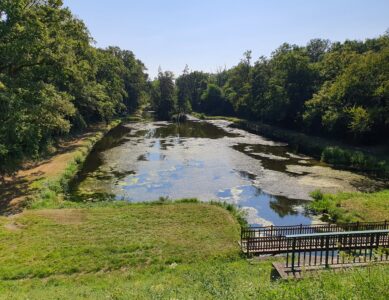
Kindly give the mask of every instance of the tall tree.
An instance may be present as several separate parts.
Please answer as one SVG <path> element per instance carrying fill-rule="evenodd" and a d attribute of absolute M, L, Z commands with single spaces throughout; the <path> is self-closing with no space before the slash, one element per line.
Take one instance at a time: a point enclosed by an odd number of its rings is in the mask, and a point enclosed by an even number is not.
<path fill-rule="evenodd" d="M 91 38 L 86 27 L 82 21 L 74 17 L 68 9 L 62 7 L 62 0 L 1 0 L 0 6 L 0 174 L 11 172 L 25 158 L 36 158 L 47 150 L 49 145 L 56 143 L 58 138 L 74 130 L 86 127 L 92 122 L 108 120 L 116 115 L 135 109 L 142 95 L 147 92 L 147 78 L 143 64 L 134 57 L 132 53 L 113 48 L 106 50 L 97 49 L 91 46 Z"/>
<path fill-rule="evenodd" d="M 157 80 L 153 83 L 152 98 L 155 111 L 158 118 L 164 120 L 169 120 L 175 111 L 176 103 L 175 95 L 174 74 L 169 71 L 162 72 L 160 69 Z"/>
<path fill-rule="evenodd" d="M 184 114 L 185 114 L 191 111 L 191 85 L 192 81 L 191 81 L 189 69 L 188 65 L 186 65 L 182 75 L 181 76 L 177 78 L 176 82 L 177 92 L 177 108 L 179 113 Z"/>

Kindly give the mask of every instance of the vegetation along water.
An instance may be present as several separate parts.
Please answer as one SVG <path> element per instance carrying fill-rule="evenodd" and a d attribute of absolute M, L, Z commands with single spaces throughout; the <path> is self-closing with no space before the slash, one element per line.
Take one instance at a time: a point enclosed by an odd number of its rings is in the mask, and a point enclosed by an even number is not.
<path fill-rule="evenodd" d="M 243 255 L 239 244 L 241 227 L 356 222 L 381 222 L 389 219 L 389 32 L 362 41 L 350 40 L 335 42 L 323 39 L 312 39 L 305 46 L 283 43 L 268 56 L 253 60 L 251 51 L 246 51 L 237 65 L 214 72 L 194 71 L 187 66 L 179 76 L 160 68 L 156 78 L 150 78 L 144 63 L 131 51 L 114 46 L 97 48 L 85 23 L 59 0 L 0 0 L 0 299 L 362 299 L 389 299 L 389 265 L 369 263 L 363 268 L 344 268 L 308 274 L 301 280 L 280 280 L 275 277 L 272 263 L 284 262 L 284 255 L 258 259 Z M 379 249 L 382 257 L 389 249 Z"/>

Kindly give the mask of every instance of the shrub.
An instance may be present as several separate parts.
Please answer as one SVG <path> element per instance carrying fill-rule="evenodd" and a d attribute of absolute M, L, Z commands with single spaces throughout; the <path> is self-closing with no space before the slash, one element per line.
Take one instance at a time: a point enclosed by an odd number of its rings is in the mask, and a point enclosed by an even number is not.
<path fill-rule="evenodd" d="M 332 164 L 351 168 L 358 169 L 365 171 L 374 172 L 379 175 L 385 176 L 389 176 L 389 162 L 384 160 L 380 160 L 370 155 L 364 153 L 360 151 L 355 151 L 344 149 L 337 147 L 326 147 L 322 152 L 321 157 L 321 161 Z"/>
<path fill-rule="evenodd" d="M 315 200 L 322 200 L 324 195 L 321 191 L 322 190 L 317 189 L 317 190 L 312 191 L 310 194 L 311 197 Z"/>

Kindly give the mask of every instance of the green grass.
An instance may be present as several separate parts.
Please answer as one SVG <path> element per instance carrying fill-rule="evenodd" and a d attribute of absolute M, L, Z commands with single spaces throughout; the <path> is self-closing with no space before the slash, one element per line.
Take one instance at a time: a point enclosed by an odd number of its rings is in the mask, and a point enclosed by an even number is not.
<path fill-rule="evenodd" d="M 48 276 L 62 274 L 84 273 L 116 270 L 122 268 L 142 269 L 147 267 L 162 268 L 172 263 L 189 263 L 204 259 L 216 259 L 220 257 L 237 257 L 239 253 L 237 245 L 239 233 L 236 221 L 225 209 L 212 205 L 192 203 L 180 203 L 182 204 L 150 205 L 141 204 L 123 206 L 119 208 L 101 207 L 85 209 L 71 209 L 27 211 L 10 222 L 9 218 L 1 218 L 0 241 L 0 279 L 5 280 Z M 16 227 L 10 230 L 9 226 Z"/>
<path fill-rule="evenodd" d="M 329 271 L 298 281 L 271 281 L 271 263 L 274 259 L 263 261 L 250 261 L 241 256 L 238 245 L 239 235 L 239 226 L 229 207 L 200 203 L 193 200 L 187 200 L 176 203 L 126 204 L 122 202 L 105 203 L 83 208 L 65 209 L 31 210 L 10 218 L 2 217 L 0 221 L 0 299 L 254 299 L 388 299 L 389 266 L 371 266 L 367 268 L 334 272 Z"/>
<path fill-rule="evenodd" d="M 381 176 L 389 176 L 389 159 L 380 159 L 374 156 L 366 154 L 361 151 L 355 150 L 343 149 L 340 147 L 325 147 L 321 154 L 321 160 L 325 162 L 333 165 L 361 170 L 369 172 Z"/>
<path fill-rule="evenodd" d="M 121 120 L 112 120 L 104 129 L 97 132 L 92 136 L 87 138 L 83 145 L 74 150 L 73 151 L 72 160 L 70 160 L 60 174 L 54 178 L 45 177 L 37 181 L 32 182 L 29 186 L 29 189 L 33 191 L 26 204 L 27 208 L 32 209 L 53 208 L 60 207 L 63 203 L 63 194 L 67 191 L 69 183 L 74 177 L 80 169 L 85 160 L 95 144 L 110 130 L 120 124 Z"/>
<path fill-rule="evenodd" d="M 274 300 L 293 299 L 369 299 L 384 300 L 388 299 L 389 293 L 387 288 L 389 283 L 388 267 L 374 267 L 336 272 L 325 272 L 318 276 L 297 281 L 270 281 L 271 262 L 263 262 L 252 264 L 244 260 L 223 262 L 215 261 L 206 261 L 195 264 L 180 264 L 176 266 L 168 266 L 162 269 L 143 272 L 136 270 L 125 270 L 106 273 L 88 274 L 80 274 L 69 276 L 56 276 L 45 280 L 35 279 L 19 281 L 8 281 L 0 283 L 0 299 L 270 299 Z"/>
<path fill-rule="evenodd" d="M 389 190 L 383 190 L 383 191 L 372 193 L 348 193 L 328 194 L 324 194 L 319 191 L 315 191 L 310 195 L 315 199 L 310 206 L 311 209 L 317 213 L 324 214 L 332 221 L 337 222 L 373 221 L 380 221 L 389 220 Z"/>
<path fill-rule="evenodd" d="M 254 299 L 388 299 L 389 266 L 370 266 L 366 268 L 336 272 L 327 271 L 299 281 L 271 281 L 272 259 L 264 261 L 248 261 L 241 255 L 238 244 L 239 236 L 239 225 L 245 226 L 244 216 L 235 206 L 223 203 L 199 203 L 195 198 L 172 202 L 163 198 L 153 203 L 129 204 L 125 202 L 111 201 L 92 203 L 78 203 L 64 200 L 61 194 L 66 190 L 68 183 L 82 164 L 87 154 L 99 136 L 96 136 L 68 165 L 59 178 L 48 178 L 34 183 L 37 193 L 30 205 L 33 209 L 11 217 L 0 217 L 0 299 Z M 339 218 L 359 218 L 366 220 L 375 220 L 377 216 L 388 216 L 389 191 L 371 194 L 368 199 L 362 194 L 342 194 L 331 196 L 316 192 L 314 196 L 318 199 L 314 204 L 329 211 L 335 211 Z M 356 214 L 355 209 L 360 204 L 360 212 Z"/>

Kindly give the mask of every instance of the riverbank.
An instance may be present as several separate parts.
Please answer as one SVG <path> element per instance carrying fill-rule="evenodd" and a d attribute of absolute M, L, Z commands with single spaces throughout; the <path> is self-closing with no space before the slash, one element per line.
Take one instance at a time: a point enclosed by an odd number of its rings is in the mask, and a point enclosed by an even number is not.
<path fill-rule="evenodd" d="M 337 141 L 315 136 L 309 135 L 299 132 L 257 122 L 253 122 L 246 120 L 233 117 L 217 116 L 209 116 L 197 113 L 192 114 L 201 119 L 208 120 L 223 119 L 232 122 L 231 126 L 243 129 L 269 138 L 288 143 L 294 150 L 310 156 L 336 167 L 343 169 L 356 171 L 386 179 L 389 179 L 389 145 L 382 145 L 379 147 L 356 147 Z"/>
<path fill-rule="evenodd" d="M 382 146 L 378 148 L 360 147 L 354 147 L 340 142 L 298 132 L 260 123 L 243 120 L 234 123 L 234 126 L 271 138 L 286 142 L 296 151 L 312 156 L 332 166 L 344 169 L 366 173 L 373 176 L 386 179 L 389 178 L 389 167 L 388 146 Z"/>
<path fill-rule="evenodd" d="M 250 298 L 273 299 L 340 299 L 386 299 L 389 295 L 387 287 L 389 280 L 389 266 L 372 266 L 362 269 L 350 269 L 337 272 L 328 271 L 297 281 L 271 281 L 272 262 L 276 259 L 262 260 L 247 260 L 241 256 L 238 244 L 239 236 L 239 225 L 236 219 L 226 210 L 219 206 L 189 201 L 184 203 L 131 204 L 120 202 L 97 204 L 88 208 L 29 210 L 12 217 L 0 217 L 0 299 L 127 299 L 131 298 L 142 299 L 158 298 L 163 299 L 187 299 L 195 296 L 203 299 Z"/>
<path fill-rule="evenodd" d="M 28 164 L 21 170 L 16 173 L 15 176 L 6 178 L 5 183 L 1 184 L 0 188 L 1 202 L 0 206 L 2 214 L 11 214 L 19 212 L 25 207 L 34 208 L 56 205 L 63 200 L 63 192 L 66 190 L 68 182 L 72 179 L 96 142 L 102 138 L 104 134 L 119 124 L 121 120 L 114 120 L 108 124 L 104 123 L 95 125 L 84 132 L 60 143 L 55 153 L 50 157 L 46 159 Z"/>
<path fill-rule="evenodd" d="M 133 204 L 123 201 L 87 202 L 74 202 L 63 199 L 61 194 L 71 174 L 79 168 L 70 168 L 66 180 L 60 180 L 68 166 L 63 169 L 57 169 L 57 175 L 51 178 L 29 206 L 20 214 L 0 218 L 0 299 L 148 299 L 152 298 L 171 299 L 186 299 L 196 297 L 203 299 L 250 298 L 273 299 L 337 299 L 341 298 L 366 299 L 388 299 L 389 266 L 372 266 L 362 269 L 349 269 L 338 272 L 328 271 L 297 281 L 271 281 L 272 263 L 279 258 L 263 260 L 248 260 L 241 255 L 238 243 L 240 236 L 240 227 L 234 206 L 221 206 L 198 202 L 192 199 L 174 203 L 163 199 L 156 203 L 141 203 Z"/>
<path fill-rule="evenodd" d="M 383 191 L 372 193 L 348 193 L 328 194 L 324 194 L 318 191 L 313 193 L 314 202 L 311 203 L 310 208 L 316 213 L 324 215 L 325 218 L 333 222 L 338 222 L 342 223 L 347 222 L 366 222 L 389 221 L 389 190 L 383 190 Z"/>
<path fill-rule="evenodd" d="M 0 183 L 0 214 L 5 215 L 11 215 L 20 212 L 25 208 L 57 208 L 63 206 L 72 206 L 72 202 L 64 201 L 64 194 L 67 190 L 70 182 L 77 173 L 96 143 L 102 139 L 108 132 L 116 127 L 123 122 L 133 122 L 143 120 L 146 107 L 142 106 L 132 114 L 112 120 L 108 123 L 99 123 L 89 127 L 83 132 L 67 138 L 58 144 L 56 150 L 47 158 L 25 164 L 14 176 L 5 178 L 5 182 Z"/>
<path fill-rule="evenodd" d="M 347 193 L 343 192 L 333 194 L 325 193 L 318 191 L 311 194 L 315 200 L 310 206 L 311 210 L 319 214 L 324 214 L 327 219 L 333 222 L 380 221 L 389 220 L 389 190 L 382 190 L 384 191 L 369 193 L 352 192 Z M 310 154 L 319 158 L 323 161 L 326 161 L 328 149 L 335 149 L 335 147 L 350 147 L 345 145 L 317 137 L 313 137 L 303 134 L 262 124 L 252 123 L 241 119 L 225 117 L 211 117 L 200 114 L 195 114 L 196 117 L 209 120 L 219 119 L 223 119 L 233 123 L 235 127 L 245 128 L 261 135 L 290 143 L 296 150 L 296 152 L 300 151 L 305 154 Z M 381 158 L 374 161 L 381 161 L 385 156 L 382 149 L 376 153 Z M 353 149 L 344 148 L 351 153 L 359 153 L 360 149 Z M 382 186 L 385 187 L 384 180 Z M 324 172 L 321 168 L 320 173 Z"/>

